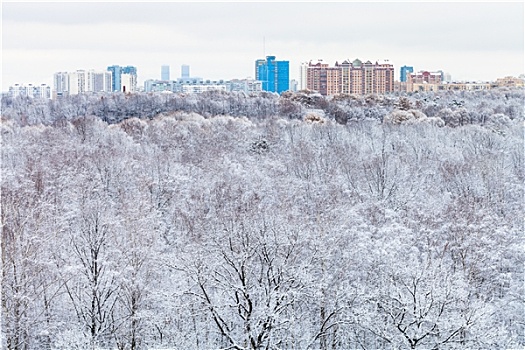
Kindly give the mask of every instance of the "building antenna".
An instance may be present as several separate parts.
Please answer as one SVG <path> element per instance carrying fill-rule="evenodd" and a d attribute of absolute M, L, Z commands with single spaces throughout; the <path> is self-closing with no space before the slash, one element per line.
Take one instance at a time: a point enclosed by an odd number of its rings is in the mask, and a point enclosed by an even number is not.
<path fill-rule="evenodd" d="M 265 52 L 265 36 L 263 36 L 263 58 L 264 58 L 266 57 Z"/>

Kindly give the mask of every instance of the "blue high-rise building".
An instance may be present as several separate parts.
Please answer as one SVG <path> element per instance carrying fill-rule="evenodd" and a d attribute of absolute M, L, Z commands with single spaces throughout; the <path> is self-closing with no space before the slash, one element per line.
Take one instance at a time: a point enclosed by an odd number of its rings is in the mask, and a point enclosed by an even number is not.
<path fill-rule="evenodd" d="M 137 75 L 137 68 L 133 66 L 125 66 L 127 67 L 122 67 L 122 73 L 125 74 Z"/>
<path fill-rule="evenodd" d="M 406 82 L 407 80 L 407 73 L 413 73 L 414 71 L 413 67 L 411 66 L 402 66 L 400 69 L 400 82 Z"/>
<path fill-rule="evenodd" d="M 112 80 L 112 91 L 120 91 L 121 81 L 120 79 L 121 75 L 121 67 L 117 65 L 113 65 L 108 67 L 106 70 L 111 72 Z"/>
<path fill-rule="evenodd" d="M 121 91 L 122 83 L 122 82 L 121 78 L 122 74 L 128 74 L 133 76 L 135 78 L 133 79 L 136 83 L 137 72 L 137 68 L 133 66 L 120 67 L 119 65 L 108 66 L 107 70 L 111 72 L 112 78 L 112 91 Z"/>
<path fill-rule="evenodd" d="M 170 79 L 170 66 L 168 65 L 162 65 L 161 68 L 161 80 L 164 81 L 169 81 Z"/>
<path fill-rule="evenodd" d="M 186 80 L 190 78 L 190 66 L 188 65 L 182 65 L 181 68 L 181 79 Z"/>
<path fill-rule="evenodd" d="M 266 59 L 258 59 L 255 63 L 255 78 L 262 82 L 262 90 L 265 91 L 281 93 L 285 91 L 289 90 L 289 61 L 276 61 L 274 56 L 267 56 Z"/>

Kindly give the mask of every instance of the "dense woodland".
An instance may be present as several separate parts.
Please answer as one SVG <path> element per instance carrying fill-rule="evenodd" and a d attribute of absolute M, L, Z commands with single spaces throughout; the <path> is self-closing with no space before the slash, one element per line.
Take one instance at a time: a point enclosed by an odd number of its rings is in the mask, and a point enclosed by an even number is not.
<path fill-rule="evenodd" d="M 503 89 L 487 91 L 325 97 L 309 92 L 251 95 L 232 93 L 77 96 L 52 101 L 3 97 L 1 128 L 2 319 L 1 346 L 6 349 L 398 349 L 521 349 L 525 347 L 523 226 L 524 182 L 524 91 Z"/>

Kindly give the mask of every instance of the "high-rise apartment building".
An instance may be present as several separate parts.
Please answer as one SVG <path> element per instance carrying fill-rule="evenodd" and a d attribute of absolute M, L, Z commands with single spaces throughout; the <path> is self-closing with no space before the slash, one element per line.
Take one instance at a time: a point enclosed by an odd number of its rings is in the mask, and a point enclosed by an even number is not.
<path fill-rule="evenodd" d="M 320 60 L 315 64 L 310 62 L 306 70 L 306 87 L 307 89 L 316 91 L 323 95 L 332 95 L 340 93 L 349 94 L 358 94 L 385 93 L 394 91 L 394 66 L 387 61 L 373 63 L 369 61 L 363 63 L 361 60 L 357 59 L 351 62 L 347 60 L 340 64 L 336 62 L 335 66 L 331 67 Z"/>
<path fill-rule="evenodd" d="M 86 72 L 83 70 L 77 70 L 77 71 L 69 73 L 69 94 L 72 95 L 81 94 L 86 92 Z"/>
<path fill-rule="evenodd" d="M 53 90 L 54 98 L 62 96 L 68 94 L 69 90 L 69 74 L 66 72 L 58 72 L 54 74 L 53 79 Z"/>
<path fill-rule="evenodd" d="M 341 67 L 342 72 L 341 87 L 341 93 L 350 94 L 382 94 L 394 91 L 394 68 L 392 64 L 387 61 L 375 62 L 367 61 L 363 63 L 361 60 L 357 59 L 351 62 L 346 60 L 340 65 L 336 63 L 336 66 Z"/>
<path fill-rule="evenodd" d="M 90 70 L 86 72 L 86 91 L 91 92 L 112 92 L 112 76 L 111 72 L 107 71 L 98 71 Z"/>
<path fill-rule="evenodd" d="M 113 91 L 112 84 L 112 75 L 110 71 L 80 70 L 73 72 L 59 72 L 55 73 L 53 78 L 54 88 L 53 92 L 54 98 L 62 96 L 80 94 L 92 92 L 109 92 Z"/>
<path fill-rule="evenodd" d="M 136 90 L 137 83 L 136 78 L 136 74 L 128 73 L 125 73 L 121 74 L 121 86 L 120 91 L 124 93 L 128 93 L 135 92 Z"/>
<path fill-rule="evenodd" d="M 400 82 L 406 82 L 407 80 L 407 74 L 412 73 L 414 72 L 414 68 L 411 66 L 405 66 L 407 65 L 400 67 Z"/>
<path fill-rule="evenodd" d="M 299 85 L 299 89 L 302 90 L 308 89 L 307 88 L 307 73 L 309 65 L 309 62 L 302 62 L 300 68 Z"/>
<path fill-rule="evenodd" d="M 256 80 L 262 81 L 262 87 L 263 91 L 267 91 L 280 93 L 289 90 L 289 61 L 276 61 L 274 56 L 267 56 L 266 59 L 258 59 L 255 63 L 255 76 Z"/>
<path fill-rule="evenodd" d="M 337 94 L 341 92 L 341 86 L 342 70 L 338 67 L 329 67 L 328 63 L 324 63 L 320 60 L 315 64 L 310 63 L 308 67 L 307 74 L 307 88 L 318 92 L 323 95 L 330 95 Z"/>
<path fill-rule="evenodd" d="M 128 74 L 133 76 L 132 78 L 126 77 L 126 81 L 134 84 L 135 85 L 128 86 L 126 92 L 127 93 L 136 91 L 137 77 L 137 68 L 133 66 L 120 67 L 119 65 L 108 66 L 107 71 L 111 72 L 112 78 L 112 91 L 116 91 L 123 92 L 122 83 L 122 74 Z"/>
<path fill-rule="evenodd" d="M 161 68 L 161 80 L 164 81 L 169 81 L 170 79 L 170 66 L 168 65 L 162 65 Z"/>
<path fill-rule="evenodd" d="M 137 91 L 137 68 L 133 66 L 127 66 L 122 68 L 122 74 L 125 75 L 129 75 L 129 79 L 127 76 L 126 78 L 126 82 L 121 76 L 121 83 L 124 87 L 125 85 L 123 84 L 129 82 L 128 88 L 124 91 L 122 85 L 120 91 L 123 92 L 129 93 Z"/>
<path fill-rule="evenodd" d="M 116 65 L 112 66 L 107 67 L 107 71 L 111 72 L 112 80 L 112 87 L 111 91 L 120 91 L 121 82 L 120 78 L 122 73 L 121 68 L 120 66 Z"/>

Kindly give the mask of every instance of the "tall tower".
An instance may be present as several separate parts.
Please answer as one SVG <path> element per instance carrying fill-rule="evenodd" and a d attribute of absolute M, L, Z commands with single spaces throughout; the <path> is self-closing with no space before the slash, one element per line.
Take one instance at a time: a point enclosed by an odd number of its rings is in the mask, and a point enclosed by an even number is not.
<path fill-rule="evenodd" d="M 190 77 L 190 66 L 188 65 L 182 65 L 181 68 L 181 78 L 184 79 L 189 79 Z"/>
<path fill-rule="evenodd" d="M 161 80 L 164 81 L 169 81 L 170 79 L 170 66 L 168 65 L 162 65 L 161 68 Z"/>
<path fill-rule="evenodd" d="M 256 80 L 262 81 L 262 90 L 267 91 L 280 93 L 289 90 L 289 61 L 276 61 L 275 56 L 266 56 L 266 59 L 259 59 L 255 61 L 255 74 Z"/>
<path fill-rule="evenodd" d="M 300 73 L 299 88 L 300 90 L 304 90 L 307 89 L 307 76 L 309 64 L 308 62 L 302 62 L 300 68 Z"/>

